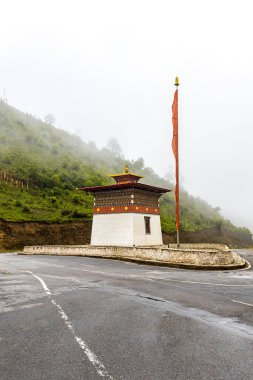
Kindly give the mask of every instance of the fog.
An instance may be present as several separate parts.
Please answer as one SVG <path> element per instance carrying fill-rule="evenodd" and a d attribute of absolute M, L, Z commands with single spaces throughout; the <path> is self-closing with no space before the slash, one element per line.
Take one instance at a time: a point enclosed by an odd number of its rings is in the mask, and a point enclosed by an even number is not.
<path fill-rule="evenodd" d="M 253 59 L 252 40 L 253 30 L 251 1 L 179 1 L 117 0 L 27 1 L 1 1 L 0 46 L 1 51 L 0 68 L 0 97 L 5 92 L 9 104 L 42 118 L 51 112 L 56 120 L 56 126 L 80 135 L 85 141 L 94 140 L 99 147 L 105 146 L 110 137 L 116 137 L 127 159 L 143 157 L 146 164 L 162 175 L 174 170 L 174 161 L 171 149 L 172 130 L 171 113 L 175 75 L 179 76 L 180 171 L 183 185 L 187 191 L 206 200 L 213 206 L 220 206 L 222 214 L 237 224 L 246 226 L 253 231 L 252 171 L 253 163 L 252 147 L 253 143 Z"/>

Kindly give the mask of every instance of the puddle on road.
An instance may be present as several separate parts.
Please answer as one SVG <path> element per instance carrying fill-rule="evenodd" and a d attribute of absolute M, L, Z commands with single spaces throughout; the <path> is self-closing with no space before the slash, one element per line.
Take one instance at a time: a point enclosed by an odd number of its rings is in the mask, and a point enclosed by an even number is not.
<path fill-rule="evenodd" d="M 182 304 L 160 298 L 155 298 L 148 294 L 137 292 L 139 293 L 134 292 L 129 289 L 122 290 L 109 285 L 107 285 L 102 288 L 103 291 L 108 291 L 129 298 L 131 297 L 131 302 L 134 301 L 149 306 L 161 309 L 162 311 L 169 312 L 176 314 L 182 317 L 189 318 L 199 322 L 207 324 L 213 328 L 218 328 L 226 332 L 236 334 L 244 338 L 248 339 L 253 340 L 253 326 L 247 325 L 241 322 L 238 318 L 234 317 L 230 318 L 221 316 L 204 310 L 185 306 Z"/>
<path fill-rule="evenodd" d="M 253 327 L 245 324 L 241 323 L 239 319 L 235 317 L 233 318 L 228 318 L 217 315 L 209 312 L 205 310 L 198 309 L 196 308 L 186 307 L 180 304 L 171 301 L 163 300 L 163 302 L 158 305 L 157 299 L 155 302 L 151 297 L 141 296 L 142 300 L 145 299 L 144 302 L 148 304 L 152 304 L 159 307 L 166 311 L 174 313 L 183 317 L 190 318 L 202 323 L 205 323 L 214 328 L 218 328 L 231 333 L 237 334 L 243 337 L 248 339 L 253 340 Z"/>

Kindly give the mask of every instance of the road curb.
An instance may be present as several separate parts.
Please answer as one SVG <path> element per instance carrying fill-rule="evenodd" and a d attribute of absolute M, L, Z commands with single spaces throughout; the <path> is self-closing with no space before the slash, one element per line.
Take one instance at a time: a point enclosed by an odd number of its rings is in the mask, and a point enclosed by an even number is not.
<path fill-rule="evenodd" d="M 130 262 L 146 265 L 151 265 L 175 268 L 183 269 L 215 271 L 220 270 L 248 269 L 249 264 L 245 259 L 240 257 L 237 253 L 229 251 L 220 252 L 197 250 L 188 252 L 181 250 L 178 252 L 174 249 L 157 249 L 157 253 L 154 249 L 133 248 L 130 252 L 128 248 L 117 248 L 113 247 L 109 248 L 84 246 L 35 246 L 33 247 L 25 247 L 23 252 L 19 252 L 18 254 L 29 255 L 37 255 L 68 256 L 75 257 L 73 256 L 107 259 Z M 163 260 L 158 260 L 160 251 L 163 251 L 160 256 Z M 167 257 L 164 256 L 164 251 L 167 251 Z M 187 262 L 182 262 L 184 257 Z M 218 254 L 218 258 L 215 262 L 215 258 Z M 154 261 L 153 257 L 158 257 Z M 190 264 L 187 260 L 192 261 Z M 133 252 L 136 253 L 135 258 Z M 123 254 L 127 252 L 127 256 Z"/>

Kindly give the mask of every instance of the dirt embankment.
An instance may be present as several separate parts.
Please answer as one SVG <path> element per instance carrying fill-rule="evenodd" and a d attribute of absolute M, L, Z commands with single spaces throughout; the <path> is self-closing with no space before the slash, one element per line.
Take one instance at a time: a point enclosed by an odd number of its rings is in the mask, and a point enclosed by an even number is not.
<path fill-rule="evenodd" d="M 21 223 L 13 222 L 0 221 L 0 250 L 13 250 L 22 249 L 26 245 L 84 245 L 90 243 L 91 229 L 92 221 L 57 223 L 52 223 L 52 224 L 33 222 L 25 222 Z M 227 229 L 206 229 L 198 232 L 181 232 L 180 237 L 181 243 L 218 243 L 241 247 L 252 246 L 252 240 Z M 164 244 L 175 243 L 176 241 L 176 234 L 174 233 L 167 234 L 163 232 L 163 238 Z"/>
<path fill-rule="evenodd" d="M 223 227 L 218 229 L 214 228 L 210 228 L 204 229 L 200 231 L 195 232 L 187 231 L 180 231 L 180 241 L 183 243 L 216 243 L 223 244 L 228 246 L 241 247 L 249 247 L 253 245 L 253 241 L 251 236 L 247 234 L 242 233 L 239 231 L 233 231 Z M 164 244 L 176 243 L 176 233 L 168 233 L 170 234 L 163 233 L 163 240 Z"/>
<path fill-rule="evenodd" d="M 66 245 L 79 244 L 81 245 L 90 243 L 91 227 L 91 221 L 79 222 L 55 223 L 50 224 L 34 222 L 25 222 L 21 223 L 13 222 L 0 221 L 0 249 L 7 250 L 23 249 L 24 245 L 53 245 L 57 244 Z"/>

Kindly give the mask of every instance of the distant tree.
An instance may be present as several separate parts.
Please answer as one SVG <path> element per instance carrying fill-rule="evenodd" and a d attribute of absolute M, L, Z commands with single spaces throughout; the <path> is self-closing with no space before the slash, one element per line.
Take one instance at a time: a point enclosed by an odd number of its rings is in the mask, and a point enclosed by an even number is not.
<path fill-rule="evenodd" d="M 52 179 L 55 186 L 60 185 L 61 181 L 61 179 L 59 175 L 55 174 L 52 176 Z"/>
<path fill-rule="evenodd" d="M 74 162 L 73 162 L 71 166 L 71 169 L 75 171 L 81 170 L 80 169 L 80 165 L 78 161 Z"/>
<path fill-rule="evenodd" d="M 28 133 L 25 137 L 25 141 L 29 144 L 31 144 L 33 141 L 33 136 L 29 134 Z"/>
<path fill-rule="evenodd" d="M 221 231 L 223 225 L 223 221 L 221 220 L 216 220 L 214 224 L 214 228 L 218 231 Z"/>
<path fill-rule="evenodd" d="M 55 143 L 52 147 L 51 152 L 54 154 L 58 154 L 58 147 Z"/>
<path fill-rule="evenodd" d="M 144 162 L 143 158 L 139 157 L 141 158 L 139 158 L 133 162 L 132 161 L 132 166 L 134 170 L 138 173 L 140 173 L 144 168 Z"/>
<path fill-rule="evenodd" d="M 44 117 L 44 119 L 47 124 L 54 125 L 55 123 L 55 118 L 53 114 L 50 113 L 48 114 Z"/>
<path fill-rule="evenodd" d="M 110 138 L 107 143 L 106 148 L 110 150 L 116 157 L 120 157 L 124 156 L 122 154 L 122 150 L 118 142 L 115 138 Z"/>
<path fill-rule="evenodd" d="M 68 161 L 64 160 L 62 163 L 62 168 L 64 168 L 64 169 L 68 168 L 69 164 Z"/>
<path fill-rule="evenodd" d="M 97 151 L 97 147 L 94 141 L 89 141 L 87 144 L 88 151 L 89 150 L 94 152 Z"/>
<path fill-rule="evenodd" d="M 170 171 L 165 174 L 164 177 L 164 178 L 167 182 L 171 184 L 175 181 L 174 176 L 172 172 L 172 170 L 170 167 Z"/>

